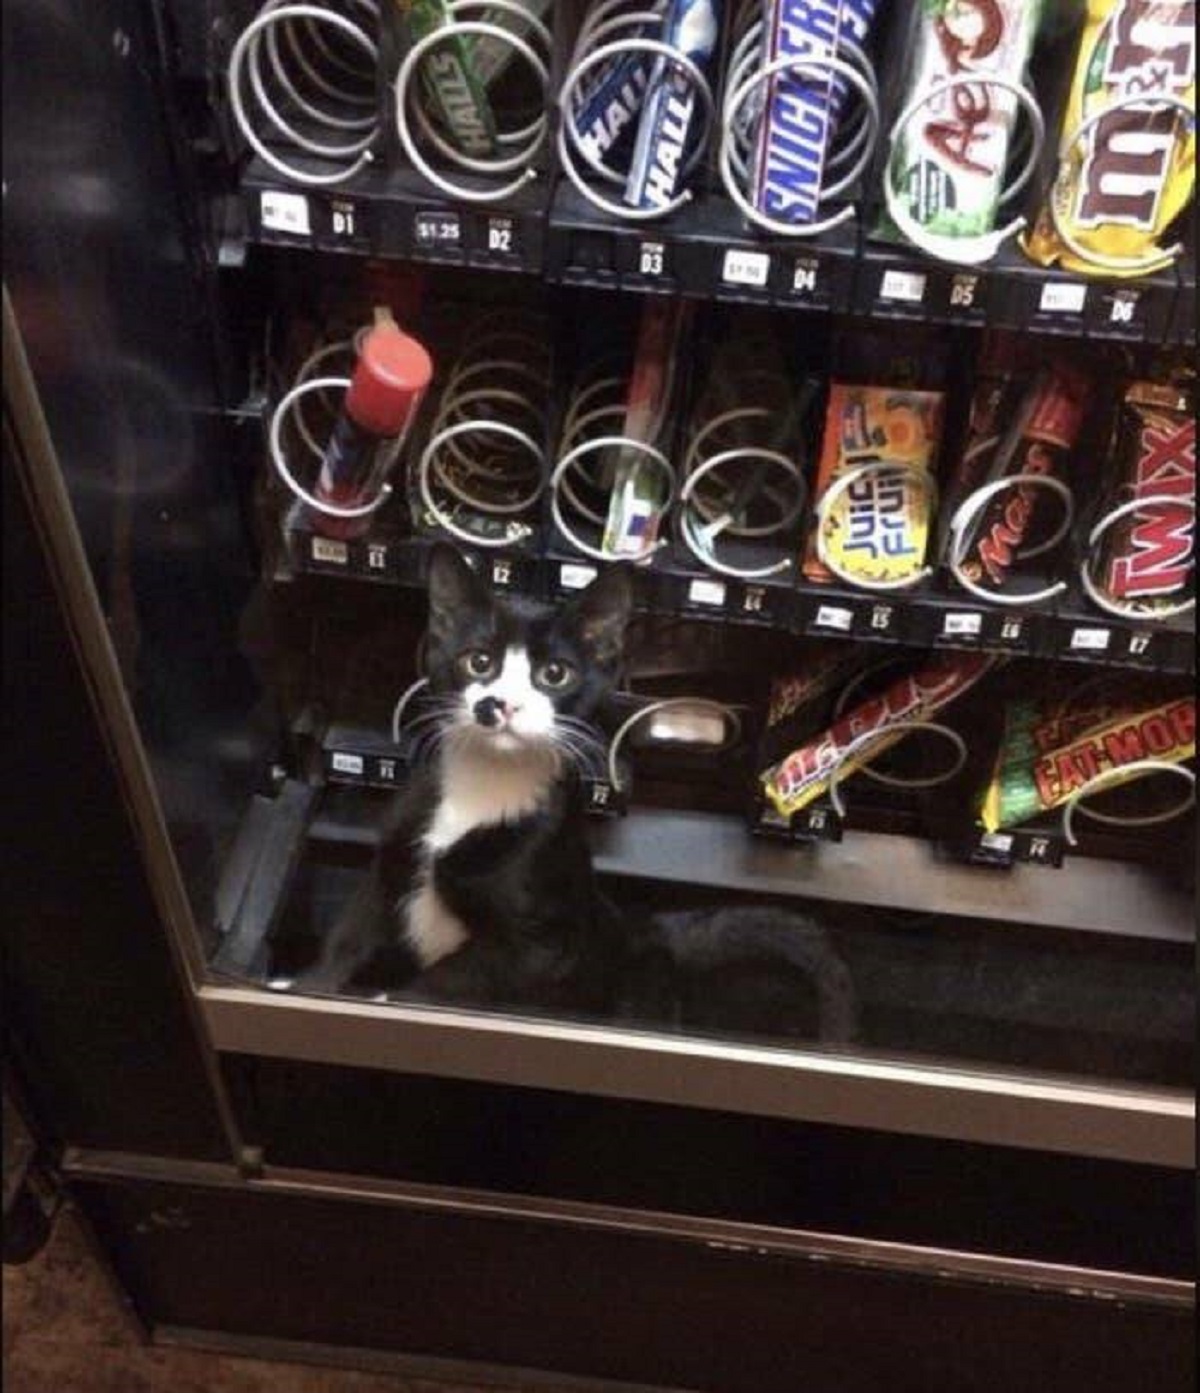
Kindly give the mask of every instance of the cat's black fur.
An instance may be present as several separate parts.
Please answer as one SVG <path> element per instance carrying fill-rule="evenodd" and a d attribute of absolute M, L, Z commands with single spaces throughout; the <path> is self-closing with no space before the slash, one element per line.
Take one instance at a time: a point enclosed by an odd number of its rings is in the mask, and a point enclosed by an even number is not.
<path fill-rule="evenodd" d="M 470 930 L 469 942 L 423 971 L 405 940 L 395 908 L 412 886 L 418 847 L 439 800 L 438 770 L 427 767 L 412 780 L 386 821 L 370 874 L 325 945 L 320 964 L 297 986 L 530 1011 L 569 1012 L 662 1026 L 847 1040 L 855 1033 L 855 1009 L 848 971 L 819 926 L 801 915 L 750 906 L 651 918 L 619 911 L 601 891 L 594 877 L 579 778 L 567 761 L 544 802 L 527 816 L 471 829 L 432 860 L 431 880 L 444 905 Z M 426 664 L 432 693 L 450 693 L 463 685 L 454 668 L 457 655 L 475 648 L 523 643 L 533 658 L 564 658 L 576 667 L 580 679 L 555 709 L 578 719 L 591 716 L 618 679 L 632 592 L 628 572 L 615 566 L 559 610 L 497 601 L 451 547 L 438 547 L 431 557 L 429 639 Z"/>

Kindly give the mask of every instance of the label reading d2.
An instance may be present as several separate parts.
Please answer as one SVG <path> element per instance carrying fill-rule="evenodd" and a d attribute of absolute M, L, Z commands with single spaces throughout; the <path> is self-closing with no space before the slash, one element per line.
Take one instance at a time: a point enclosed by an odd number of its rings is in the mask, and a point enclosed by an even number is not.
<path fill-rule="evenodd" d="M 508 257 L 519 255 L 520 249 L 516 220 L 510 217 L 498 216 L 488 216 L 487 221 L 487 238 L 486 249 L 491 255 Z"/>
<path fill-rule="evenodd" d="M 460 248 L 462 244 L 462 229 L 458 213 L 451 211 L 445 212 L 418 212 L 414 219 L 414 239 L 418 248 L 431 249 L 439 248 L 448 249 Z"/>

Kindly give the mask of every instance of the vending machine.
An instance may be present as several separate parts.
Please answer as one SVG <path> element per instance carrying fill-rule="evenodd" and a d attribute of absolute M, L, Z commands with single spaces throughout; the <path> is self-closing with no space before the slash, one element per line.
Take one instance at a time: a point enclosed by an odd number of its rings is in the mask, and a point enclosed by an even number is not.
<path fill-rule="evenodd" d="M 470 1380 L 731 1393 L 832 1389 L 1184 1389 L 1194 1340 L 1195 738 L 1195 7 L 1137 0 L 828 0 L 4 0 L 5 617 L 13 894 L 5 928 L 6 1064 L 42 1187 L 77 1208 L 145 1333 L 157 1341 Z"/>

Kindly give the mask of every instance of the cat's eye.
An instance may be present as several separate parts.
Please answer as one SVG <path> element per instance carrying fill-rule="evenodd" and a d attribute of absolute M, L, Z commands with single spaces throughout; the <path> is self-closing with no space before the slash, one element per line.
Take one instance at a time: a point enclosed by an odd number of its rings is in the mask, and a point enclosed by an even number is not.
<path fill-rule="evenodd" d="M 464 674 L 472 678 L 479 679 L 484 678 L 492 674 L 495 668 L 495 660 L 491 653 L 485 650 L 473 650 L 461 656 L 459 660 L 459 665 Z"/>
<path fill-rule="evenodd" d="M 556 660 L 550 660 L 539 667 L 534 674 L 534 681 L 540 686 L 550 690 L 560 690 L 569 685 L 574 675 L 573 669 L 566 663 Z"/>

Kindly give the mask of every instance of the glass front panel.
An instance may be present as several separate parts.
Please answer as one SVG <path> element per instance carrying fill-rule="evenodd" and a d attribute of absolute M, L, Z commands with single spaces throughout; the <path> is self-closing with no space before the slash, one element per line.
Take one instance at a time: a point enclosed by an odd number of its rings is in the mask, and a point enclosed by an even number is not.
<path fill-rule="evenodd" d="M 553 276 L 451 267 L 474 204 L 423 198 L 398 176 L 359 199 L 248 184 L 219 272 L 170 157 L 161 92 L 73 69 L 95 47 L 82 6 L 61 43 L 14 4 L 13 136 L 5 136 L 10 287 L 213 981 L 307 996 L 446 1006 L 655 1032 L 1085 1081 L 1186 1088 L 1194 1033 L 1191 624 L 1194 445 L 1185 440 L 1186 350 L 1161 351 L 1165 330 L 1090 340 L 917 311 L 894 318 L 752 303 L 757 262 L 722 263 L 735 281 L 701 298 L 555 285 Z M 185 64 L 167 100 L 203 127 L 207 89 Z M 408 255 L 372 256 L 389 220 L 413 215 Z M 573 231 L 548 218 L 544 257 L 584 255 Z M 698 259 L 722 224 L 717 216 L 669 245 Z M 46 160 L 46 126 L 53 106 L 59 161 Z M 1154 441 L 1172 458 L 1139 476 Z M 1153 485 L 1145 512 L 1114 512 Z M 321 249 L 341 227 L 344 254 Z"/>

